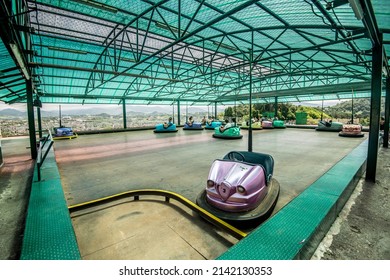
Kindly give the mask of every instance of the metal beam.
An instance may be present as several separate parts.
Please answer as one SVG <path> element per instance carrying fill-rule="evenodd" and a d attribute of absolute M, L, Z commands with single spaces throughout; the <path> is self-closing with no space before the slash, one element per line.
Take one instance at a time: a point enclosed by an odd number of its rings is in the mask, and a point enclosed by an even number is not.
<path fill-rule="evenodd" d="M 340 92 L 351 92 L 352 88 L 356 92 L 369 91 L 371 90 L 371 86 L 370 82 L 358 82 L 356 83 L 352 83 L 338 84 L 322 86 L 314 86 L 303 88 L 299 88 L 283 90 L 278 90 L 263 92 L 256 92 L 252 93 L 252 97 L 255 98 L 273 97 L 278 96 L 278 97 L 285 96 L 289 96 L 293 95 L 295 96 L 313 94 L 313 95 L 324 94 L 332 94 Z M 241 94 L 237 96 L 227 96 L 220 101 L 231 101 L 238 100 L 236 101 L 245 100 L 249 100 L 249 93 L 245 94 Z"/>
<path fill-rule="evenodd" d="M 351 83 L 322 86 L 314 86 L 305 88 L 268 91 L 266 92 L 254 92 L 252 98 L 272 98 L 276 96 L 280 97 L 285 96 L 314 95 L 315 96 L 327 94 L 333 94 L 340 92 L 350 93 L 352 89 L 356 92 L 368 92 L 371 90 L 371 86 L 370 82 L 360 82 L 358 83 Z M 218 98 L 219 103 L 220 102 L 249 101 L 249 94 L 241 94 L 239 95 L 226 96 L 223 98 L 216 96 L 211 98 L 211 96 L 198 98 L 198 96 L 193 98 L 180 98 L 180 101 L 194 103 L 207 103 L 214 102 Z M 66 98 L 83 99 L 116 100 L 120 101 L 125 97 L 121 96 L 101 95 L 88 95 L 86 98 L 84 94 L 47 93 L 42 98 L 48 97 L 49 98 Z M 134 100 L 150 102 L 172 102 L 172 96 L 168 95 L 166 96 L 152 97 L 130 96 L 126 96 L 126 100 Z M 322 100 L 319 96 L 317 100 Z M 45 100 L 46 103 L 51 101 Z"/>
<path fill-rule="evenodd" d="M 127 128 L 127 124 L 126 109 L 126 101 L 123 97 L 122 101 L 122 105 L 123 117 L 123 128 L 125 129 Z"/>
<path fill-rule="evenodd" d="M 31 62 L 30 61 L 29 66 L 34 67 L 51 68 L 60 69 L 71 70 L 87 72 L 91 72 L 107 74 L 118 76 L 119 75 L 132 77 L 139 78 L 151 79 L 168 81 L 173 82 L 177 82 L 179 81 L 173 79 L 167 78 L 162 78 L 154 77 L 143 75 L 135 74 L 120 72 L 104 70 L 88 68 L 78 67 L 67 66 L 63 65 L 51 64 L 39 63 Z"/>
<path fill-rule="evenodd" d="M 337 24 L 333 17 L 329 15 L 329 14 L 322 4 L 317 0 L 312 0 L 313 3 L 316 7 L 325 17 L 330 23 L 332 27 L 332 28 L 336 26 L 337 26 Z M 347 41 L 348 46 L 350 47 L 353 52 L 358 58 L 358 59 L 362 61 L 366 60 L 361 56 L 361 53 L 351 41 Z M 343 39 L 346 39 L 347 38 L 347 34 L 344 34 L 343 29 L 336 29 L 336 32 L 341 35 Z"/>
<path fill-rule="evenodd" d="M 273 117 L 277 118 L 278 114 L 278 98 L 279 97 L 275 96 L 275 103 L 274 101 L 275 105 L 275 109 L 274 107 L 275 111 L 274 112 L 275 116 Z"/>
<path fill-rule="evenodd" d="M 385 107 L 385 118 L 384 129 L 383 142 L 383 146 L 384 148 L 388 148 L 389 136 L 389 129 L 390 105 L 390 77 L 387 77 L 386 82 L 386 88 Z"/>
<path fill-rule="evenodd" d="M 192 36 L 193 36 L 207 28 L 220 21 L 247 7 L 259 1 L 260 0 L 249 0 L 234 8 L 215 18 L 191 32 L 188 33 L 170 43 L 153 53 L 140 60 L 133 65 L 122 72 L 122 74 L 132 69 L 142 63 L 150 59 L 155 57 L 171 48 L 181 42 Z M 134 21 L 133 19 L 128 25 L 124 28 L 106 45 L 105 50 L 101 54 L 95 64 L 94 69 L 98 66 L 100 61 L 109 47 L 117 38 L 123 31 L 126 31 L 126 28 L 130 26 Z M 90 93 L 93 90 L 114 79 L 118 75 L 114 75 L 116 76 L 110 78 L 103 81 L 99 84 L 95 86 L 95 85 L 91 88 L 87 86 L 86 90 L 86 94 Z M 161 6 L 163 1 L 152 7 L 151 11 L 156 7 Z M 144 12 L 139 16 L 142 16 L 146 13 Z M 91 78 L 92 80 L 92 73 Z"/>
<path fill-rule="evenodd" d="M 177 103 L 177 108 L 178 120 L 178 124 L 179 126 L 181 122 L 180 115 L 180 101 L 178 98 Z"/>
<path fill-rule="evenodd" d="M 38 128 L 39 138 L 41 139 L 43 135 L 42 132 L 42 125 L 41 112 L 41 108 L 39 107 L 37 107 L 37 120 Z"/>
<path fill-rule="evenodd" d="M 371 1 L 366 0 L 362 0 L 362 7 L 364 11 L 363 22 L 364 25 L 369 32 L 369 34 L 370 38 L 373 43 L 374 44 L 378 44 L 383 45 L 383 34 L 382 36 L 378 27 L 376 19 L 375 14 Z M 387 57 L 385 48 L 382 48 L 383 55 L 383 60 L 382 62 L 386 68 L 388 75 L 390 75 L 390 70 Z"/>
<path fill-rule="evenodd" d="M 35 160 L 37 157 L 37 145 L 36 138 L 35 121 L 34 117 L 33 98 L 33 94 L 32 83 L 31 78 L 30 80 L 26 80 L 27 101 L 27 110 L 28 120 L 29 134 L 30 144 L 31 154 L 31 158 Z"/>
<path fill-rule="evenodd" d="M 382 80 L 383 51 L 383 45 L 380 43 L 375 43 L 373 47 L 372 75 L 371 89 L 371 98 L 370 121 L 370 126 L 368 148 L 367 162 L 366 173 L 366 180 L 370 181 L 375 183 L 377 166 L 378 145 L 379 127 L 380 116 L 381 102 Z"/>
<path fill-rule="evenodd" d="M 252 152 L 253 151 L 252 122 L 252 99 L 253 97 L 252 92 L 253 74 L 252 76 L 253 67 L 253 63 L 252 63 L 254 58 L 253 55 L 253 45 L 254 35 L 252 30 L 251 37 L 252 45 L 250 50 L 249 61 L 250 62 L 249 69 L 250 73 L 249 74 L 249 117 L 248 124 L 249 122 L 248 129 L 248 152 Z M 237 100 L 238 99 L 233 100 L 236 102 Z"/>

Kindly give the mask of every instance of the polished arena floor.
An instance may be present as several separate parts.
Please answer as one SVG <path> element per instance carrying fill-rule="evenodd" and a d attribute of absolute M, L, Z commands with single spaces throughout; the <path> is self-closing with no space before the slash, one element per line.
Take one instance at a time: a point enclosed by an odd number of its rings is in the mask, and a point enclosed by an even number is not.
<path fill-rule="evenodd" d="M 66 200 L 69 206 L 131 190 L 142 189 L 161 189 L 175 192 L 195 202 L 197 195 L 204 189 L 210 167 L 214 159 L 221 158 L 231 150 L 248 150 L 248 131 L 242 130 L 243 138 L 234 140 L 216 139 L 212 137 L 213 131 L 183 131 L 180 127 L 177 133 L 157 134 L 150 130 L 103 134 L 81 135 L 77 139 L 55 141 L 54 148 Z M 175 202 L 165 203 L 163 198 L 155 197 L 145 197 L 138 201 L 124 199 L 108 203 L 104 205 L 72 213 L 72 219 L 82 259 L 214 259 L 224 252 L 238 240 L 201 219 L 197 214 Z M 368 133 L 362 138 L 350 138 L 340 137 L 335 132 L 320 132 L 310 129 L 300 129 L 289 128 L 253 131 L 253 152 L 269 153 L 275 159 L 274 178 L 280 183 L 281 191 L 279 199 L 274 211 L 275 213 L 292 200 L 336 163 L 368 137 Z"/>

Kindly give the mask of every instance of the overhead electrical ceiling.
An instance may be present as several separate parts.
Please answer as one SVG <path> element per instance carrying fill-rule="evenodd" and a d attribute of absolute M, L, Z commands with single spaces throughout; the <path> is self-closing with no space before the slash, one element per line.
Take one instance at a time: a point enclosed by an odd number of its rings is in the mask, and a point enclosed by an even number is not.
<path fill-rule="evenodd" d="M 384 75 L 388 73 L 387 56 L 390 52 L 390 3 L 386 0 L 348 0 L 328 1 L 306 0 L 270 0 L 258 1 L 228 0 L 134 0 L 130 1 L 104 0 L 97 1 L 79 0 L 10 1 L 2 0 L 2 10 L 0 52 L 2 61 L 0 69 L 0 100 L 7 103 L 26 102 L 26 90 L 24 77 L 31 78 L 35 92 L 43 103 L 48 103 L 149 104 L 153 103 L 168 104 L 179 101 L 195 104 L 246 102 L 251 98 L 257 102 L 273 102 L 276 96 L 280 102 L 329 99 L 369 97 L 371 89 L 372 47 L 377 41 L 383 42 L 385 59 L 383 70 Z M 18 61 L 17 51 L 22 52 L 24 61 Z M 16 43 L 16 51 L 12 50 L 12 43 Z M 24 62 L 29 69 L 23 69 Z"/>

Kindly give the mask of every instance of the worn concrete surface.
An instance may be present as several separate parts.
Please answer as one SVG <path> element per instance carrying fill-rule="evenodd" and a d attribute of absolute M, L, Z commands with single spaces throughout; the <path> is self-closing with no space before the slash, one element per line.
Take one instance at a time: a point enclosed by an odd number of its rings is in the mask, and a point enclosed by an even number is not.
<path fill-rule="evenodd" d="M 108 260 L 112 259 L 145 260 L 201 260 L 214 259 L 238 241 L 224 231 L 216 229 L 191 211 L 172 199 L 170 203 L 165 203 L 163 197 L 146 197 L 138 201 L 130 199 L 123 199 L 98 207 L 72 213 L 72 219 L 82 259 L 99 259 Z"/>
<path fill-rule="evenodd" d="M 15 138 L 2 139 L 2 148 L 4 164 L 0 169 L 0 259 L 19 259 L 20 255 L 23 236 L 24 224 L 29 196 L 34 164 L 31 158 L 28 138 L 23 137 Z"/>
<path fill-rule="evenodd" d="M 66 197 L 70 205 L 134 189 L 151 188 L 162 189 L 177 192 L 194 202 L 199 193 L 204 189 L 210 167 L 214 159 L 221 158 L 231 150 L 247 150 L 248 140 L 246 131 L 242 131 L 244 138 L 237 140 L 226 140 L 212 138 L 212 131 L 181 131 L 171 134 L 155 134 L 151 131 L 137 131 L 111 134 L 89 135 L 84 135 L 72 140 L 55 142 L 55 153 Z M 281 184 L 281 195 L 276 208 L 280 208 L 300 193 L 309 185 L 366 138 L 350 138 L 338 137 L 337 133 L 317 132 L 313 130 L 296 129 L 253 131 L 253 151 L 271 154 L 275 161 L 274 176 Z"/>
<path fill-rule="evenodd" d="M 354 192 L 329 231 L 311 259 L 332 260 L 390 260 L 390 203 L 389 198 L 390 190 L 390 149 L 380 148 L 378 156 L 376 183 L 368 182 L 363 179 L 359 182 Z"/>
<path fill-rule="evenodd" d="M 193 200 L 198 188 L 202 188 L 212 160 L 233 149 L 246 149 L 247 145 L 246 131 L 242 140 L 228 141 L 211 138 L 211 131 L 203 131 L 200 136 L 191 131 L 187 142 L 182 138 L 183 131 L 175 135 L 155 135 L 150 131 L 143 138 L 129 132 L 115 134 L 108 143 L 103 137 L 95 143 L 89 143 L 98 135 L 83 136 L 78 139 L 55 142 L 56 153 L 62 154 L 59 158 L 60 171 L 64 174 L 65 190 L 69 205 L 75 203 L 118 192 L 122 188 L 115 186 L 119 182 L 127 182 L 124 188 L 133 187 L 144 187 L 134 183 L 136 178 L 130 169 L 148 162 L 142 160 L 142 151 L 148 151 L 155 164 L 162 164 L 164 171 L 180 170 L 181 172 L 164 177 L 156 176 L 156 169 L 146 171 L 147 176 L 152 183 L 145 184 L 149 187 L 157 182 L 159 186 L 176 186 L 179 179 L 185 195 Z M 144 210 L 152 204 L 160 220 L 158 224 L 168 237 L 158 241 L 169 243 L 168 248 L 176 244 L 178 249 L 182 251 L 184 245 L 188 248 L 191 242 L 195 245 L 193 249 L 173 256 L 165 255 L 165 259 L 212 259 L 222 248 L 230 246 L 236 241 L 225 233 L 206 228 L 206 233 L 200 230 L 204 224 L 193 223 L 193 214 L 178 205 L 142 200 L 135 203 L 124 203 L 116 210 L 112 207 L 91 213 L 77 213 L 74 223 L 76 231 L 88 232 L 97 228 L 110 238 L 103 241 L 90 235 L 80 236 L 80 246 L 85 252 L 84 259 L 120 259 L 114 252 L 122 250 L 122 258 L 131 259 L 128 253 L 140 247 L 157 249 L 150 241 L 154 241 L 150 233 L 154 231 L 149 226 L 157 220 L 154 212 L 146 211 L 150 216 L 144 220 Z M 379 153 L 377 179 L 377 184 L 371 184 L 363 181 L 359 192 L 359 185 L 349 204 L 350 210 L 340 215 L 341 219 L 334 224 L 337 233 L 330 231 L 313 259 L 389 259 L 389 197 L 390 175 L 389 149 L 381 149 Z M 254 132 L 254 151 L 267 152 L 275 157 L 275 175 L 284 187 L 277 209 L 281 207 L 305 187 L 313 182 L 318 174 L 326 170 L 345 153 L 358 145 L 360 141 L 351 142 L 337 135 L 309 130 L 288 129 L 279 131 Z M 0 170 L 0 259 L 18 259 L 22 237 L 25 209 L 28 197 L 33 164 L 30 155 L 28 138 L 1 140 L 6 163 Z M 161 250 L 164 246 L 159 246 L 158 250 L 148 250 L 139 255 L 139 259 L 163 259 L 160 254 L 165 254 Z M 139 237 L 128 233 L 133 230 L 134 224 L 129 222 L 129 217 L 146 227 L 144 232 L 139 228 Z M 209 252 L 203 251 L 204 235 L 220 240 L 207 246 L 214 246 Z M 101 215 L 100 227 L 94 226 L 90 215 Z M 181 160 L 179 165 L 174 163 L 175 159 L 183 156 L 187 151 L 190 155 Z M 90 146 L 101 145 L 100 151 L 95 155 Z M 108 251 L 95 250 L 92 243 L 99 244 Z M 84 182 L 86 189 L 78 188 L 76 183 Z M 100 173 L 93 173 L 91 167 L 99 167 Z M 119 235 L 123 237 L 124 243 L 114 239 Z M 145 237 L 146 243 L 138 239 L 142 233 Z M 188 237 L 184 230 L 192 230 L 192 235 Z M 165 219 L 169 214 L 173 219 L 169 221 Z M 330 161 L 328 155 L 335 155 Z M 131 246 L 129 241 L 136 241 Z M 123 139 L 132 140 L 125 143 Z M 176 149 L 172 152 L 170 146 Z M 142 168 L 135 171 L 142 172 Z M 344 152 L 339 152 L 338 147 Z"/>
<path fill-rule="evenodd" d="M 237 140 L 212 139 L 212 131 L 179 131 L 178 133 L 168 134 L 155 134 L 150 131 L 143 131 L 98 135 L 87 135 L 68 141 L 56 141 L 55 146 L 56 157 L 67 201 L 71 205 L 134 189 L 153 188 L 173 191 L 195 202 L 197 195 L 204 189 L 210 167 L 214 158 L 221 158 L 230 150 L 247 150 L 247 131 L 242 131 L 243 139 Z M 218 234 L 216 229 L 211 227 L 189 212 L 186 219 L 173 211 L 167 212 L 169 208 L 156 211 L 154 203 L 131 202 L 125 207 L 111 207 L 109 213 L 100 211 L 72 219 L 83 258 L 142 259 L 146 258 L 169 259 L 181 258 L 188 259 L 213 259 L 224 252 L 237 241 Z M 317 132 L 313 130 L 287 129 L 278 129 L 257 131 L 253 132 L 253 151 L 271 154 L 275 160 L 274 178 L 278 180 L 281 186 L 281 193 L 274 214 L 365 139 L 339 137 L 337 133 Z M 123 228 L 124 210 L 127 223 L 131 224 L 131 228 Z M 179 220 L 182 225 L 180 233 L 173 228 Z M 182 236 L 186 236 L 186 242 L 178 242 Z M 201 235 L 202 242 L 198 242 Z M 143 209 L 138 211 L 136 207 Z"/>

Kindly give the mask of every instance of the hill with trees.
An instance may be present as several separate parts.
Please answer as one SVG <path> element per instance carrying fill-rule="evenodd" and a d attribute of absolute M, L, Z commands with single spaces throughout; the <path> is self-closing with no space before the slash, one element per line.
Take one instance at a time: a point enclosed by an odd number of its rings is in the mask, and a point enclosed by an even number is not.
<path fill-rule="evenodd" d="M 289 121 L 294 121 L 296 118 L 296 113 L 301 112 L 306 112 L 308 117 L 308 123 L 313 123 L 321 119 L 338 119 L 351 120 L 353 113 L 354 118 L 359 120 L 362 125 L 368 125 L 370 113 L 370 99 L 364 98 L 366 99 L 356 99 L 343 101 L 335 105 L 322 108 L 320 106 L 314 107 L 291 104 L 291 103 L 278 103 L 277 117 L 282 120 Z M 249 105 L 239 105 L 237 106 L 229 107 L 225 109 L 224 115 L 220 114 L 222 118 L 234 117 L 247 120 L 249 117 Z M 252 104 L 252 116 L 258 118 L 270 116 L 274 117 L 275 109 L 274 104 Z M 384 98 L 382 101 L 382 107 L 381 111 L 383 116 L 384 108 Z"/>

